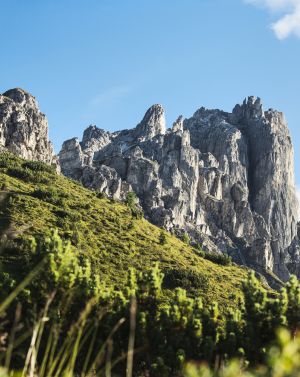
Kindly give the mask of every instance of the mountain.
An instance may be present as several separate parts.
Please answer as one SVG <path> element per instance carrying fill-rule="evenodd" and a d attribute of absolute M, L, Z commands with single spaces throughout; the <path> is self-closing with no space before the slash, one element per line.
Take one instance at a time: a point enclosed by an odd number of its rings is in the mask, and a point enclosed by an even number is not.
<path fill-rule="evenodd" d="M 117 198 L 123 198 L 129 190 L 135 191 L 146 216 L 151 222 L 172 231 L 187 232 L 193 240 L 207 250 L 229 254 L 238 263 L 247 265 L 262 271 L 271 271 L 286 281 L 291 272 L 299 274 L 299 250 L 297 234 L 297 201 L 295 193 L 293 149 L 288 128 L 283 113 L 270 109 L 264 112 L 260 98 L 250 97 L 241 105 L 237 105 L 231 113 L 201 108 L 189 119 L 178 118 L 171 129 L 166 129 L 164 111 L 160 105 L 154 105 L 146 113 L 142 121 L 134 129 L 111 133 L 93 126 L 86 128 L 81 142 L 76 138 L 65 141 L 59 155 L 62 172 L 66 175 L 82 182 L 84 186 L 101 191 Z"/>
<path fill-rule="evenodd" d="M 30 162 L 4 152 L 0 156 L 0 181 L 2 186 L 0 190 L 0 241 L 8 240 L 27 245 L 32 236 L 38 239 L 49 236 L 52 229 L 57 228 L 61 238 L 70 242 L 72 249 L 81 261 L 88 259 L 93 269 L 108 286 L 120 289 L 126 286 L 129 269 L 134 268 L 141 272 L 150 268 L 157 261 L 165 275 L 164 293 L 167 298 L 177 286 L 187 289 L 191 295 L 203 297 L 205 303 L 218 302 L 221 309 L 234 308 L 242 295 L 242 282 L 246 279 L 247 270 L 220 259 L 213 262 L 209 260 L 210 256 L 204 254 L 167 232 L 162 230 L 144 219 L 134 215 L 129 207 L 122 203 L 108 198 L 86 189 L 76 182 L 56 173 L 54 169 L 42 163 Z M 10 246 L 7 252 L 3 253 L 3 244 L 1 244 L 0 263 L 2 271 L 10 272 L 18 277 L 27 262 L 26 254 Z"/>
<path fill-rule="evenodd" d="M 286 121 L 282 113 L 271 109 L 264 111 L 259 98 L 250 97 L 240 105 L 236 105 L 231 114 L 218 110 L 198 109 L 190 119 L 184 119 L 181 115 L 174 123 L 172 129 L 166 129 L 163 106 L 154 105 L 146 113 L 142 121 L 133 129 L 111 133 L 90 125 L 85 131 L 81 142 L 76 138 L 65 141 L 59 154 L 61 172 L 68 177 L 81 182 L 86 187 L 106 194 L 110 197 L 123 200 L 131 190 L 136 193 L 146 218 L 155 224 L 181 236 L 186 232 L 195 244 L 210 252 L 229 254 L 235 262 L 251 267 L 265 274 L 274 274 L 286 281 L 292 272 L 300 276 L 300 250 L 297 232 L 297 204 L 294 179 L 293 149 Z M 47 120 L 39 111 L 34 97 L 20 89 L 13 89 L 0 96 L 0 145 L 21 157 L 45 162 L 59 168 L 48 138 Z"/>

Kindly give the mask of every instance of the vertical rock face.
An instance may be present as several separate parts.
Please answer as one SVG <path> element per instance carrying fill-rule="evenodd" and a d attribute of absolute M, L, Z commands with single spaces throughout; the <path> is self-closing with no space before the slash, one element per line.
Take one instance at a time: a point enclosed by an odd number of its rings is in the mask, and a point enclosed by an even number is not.
<path fill-rule="evenodd" d="M 21 89 L 12 89 L 0 96 L 0 148 L 8 150 L 17 155 L 26 159 L 43 161 L 49 164 L 54 164 L 58 166 L 56 157 L 54 154 L 52 145 L 48 138 L 48 124 L 45 115 L 40 112 L 36 101 L 33 96 Z"/>
<path fill-rule="evenodd" d="M 236 117 L 239 127 L 246 136 L 248 140 L 249 150 L 249 183 L 250 203 L 252 210 L 262 216 L 268 227 L 271 243 L 271 249 L 275 251 L 272 256 L 273 270 L 280 275 L 282 266 L 282 256 L 280 251 L 286 250 L 296 235 L 297 231 L 297 201 L 295 197 L 294 166 L 293 148 L 287 125 L 283 114 L 277 111 L 271 110 L 262 113 L 262 106 L 259 99 L 251 97 L 240 107 L 236 107 L 233 113 L 233 118 Z"/>
<path fill-rule="evenodd" d="M 67 176 L 80 180 L 86 186 L 120 198 L 124 197 L 129 190 L 134 190 L 138 196 L 146 216 L 154 223 L 173 231 L 187 231 L 195 242 L 200 242 L 205 250 L 228 253 L 239 263 L 250 265 L 262 270 L 271 270 L 283 279 L 287 279 L 290 272 L 299 273 L 295 266 L 300 260 L 299 244 L 297 236 L 297 202 L 295 194 L 293 156 L 293 150 L 286 122 L 282 113 L 272 110 L 264 111 L 259 98 L 250 97 L 241 105 L 237 105 L 231 113 L 201 108 L 189 119 L 178 118 L 171 129 L 166 130 L 163 108 L 159 105 L 152 106 L 135 129 L 109 133 L 91 125 L 84 133 L 82 143 L 75 138 L 65 142 L 59 155 L 62 171 Z"/>

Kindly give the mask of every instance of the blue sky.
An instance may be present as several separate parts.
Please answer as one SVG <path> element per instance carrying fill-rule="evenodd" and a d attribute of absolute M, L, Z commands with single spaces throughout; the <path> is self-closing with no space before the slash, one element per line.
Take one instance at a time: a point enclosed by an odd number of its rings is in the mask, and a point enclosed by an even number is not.
<path fill-rule="evenodd" d="M 0 69 L 1 73 L 0 92 L 15 87 L 22 87 L 37 97 L 41 110 L 47 114 L 50 130 L 50 136 L 58 152 L 63 141 L 74 136 L 81 136 L 84 129 L 91 123 L 108 130 L 114 130 L 133 127 L 139 122 L 147 108 L 156 102 L 165 106 L 167 121 L 170 126 L 180 113 L 188 118 L 201 106 L 230 110 L 248 95 L 256 95 L 261 97 L 266 108 L 273 107 L 285 112 L 293 138 L 295 150 L 297 182 L 300 186 L 300 133 L 298 125 L 300 117 L 300 0 L 50 0 L 0 0 L 1 50 Z"/>

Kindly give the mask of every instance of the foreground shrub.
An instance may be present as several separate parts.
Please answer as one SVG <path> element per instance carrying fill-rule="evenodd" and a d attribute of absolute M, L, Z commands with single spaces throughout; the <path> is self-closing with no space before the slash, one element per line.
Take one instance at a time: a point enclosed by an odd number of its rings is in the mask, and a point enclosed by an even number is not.
<path fill-rule="evenodd" d="M 204 364 L 200 365 L 193 363 L 186 364 L 184 376 L 187 377 L 265 377 L 300 377 L 300 336 L 293 339 L 288 331 L 284 329 L 280 329 L 277 334 L 276 345 L 270 346 L 266 352 L 266 362 L 262 365 L 248 369 L 243 361 L 235 359 L 229 361 L 217 371 Z"/>
<path fill-rule="evenodd" d="M 31 279 L 22 289 L 10 307 L 6 308 L 7 316 L 0 325 L 3 352 L 2 365 L 7 367 L 5 360 L 11 359 L 9 364 L 15 368 L 24 369 L 29 376 L 34 365 L 35 375 L 52 376 L 66 375 L 70 376 L 107 375 L 111 368 L 115 376 L 122 376 L 134 358 L 134 375 L 167 376 L 212 376 L 230 376 L 234 373 L 243 373 L 244 368 L 248 367 L 260 376 L 296 376 L 298 366 L 290 360 L 288 352 L 294 357 L 298 357 L 297 341 L 290 343 L 291 339 L 284 335 L 276 338 L 277 327 L 289 329 L 295 337 L 299 327 L 298 306 L 299 282 L 294 277 L 275 299 L 268 296 L 255 277 L 254 273 L 250 273 L 243 286 L 244 295 L 237 309 L 221 313 L 215 302 L 203 302 L 201 297 L 190 297 L 186 290 L 177 285 L 184 285 L 190 293 L 197 287 L 206 290 L 208 282 L 199 275 L 190 271 L 184 272 L 168 269 L 162 272 L 157 264 L 144 271 L 129 270 L 127 283 L 124 290 L 107 288 L 88 258 L 59 237 L 56 231 L 38 241 L 29 238 L 23 246 L 15 245 L 3 253 L 9 256 L 1 266 L 0 283 L 1 298 L 5 301 L 39 263 L 43 263 L 42 271 Z M 279 362 L 280 356 L 290 365 L 290 375 Z M 22 342 L 11 343 L 12 336 L 16 339 L 24 337 Z M 185 364 L 191 360 L 197 361 L 185 370 Z M 206 363 L 207 367 L 198 368 L 197 363 Z M 23 268 L 15 269 L 16 259 Z M 22 304 L 22 314 L 15 315 Z M 163 289 L 170 290 L 166 299 Z M 256 369 L 257 365 L 265 365 L 264 369 Z M 220 371 L 211 374 L 212 367 Z M 227 362 L 236 358 L 238 362 Z"/>

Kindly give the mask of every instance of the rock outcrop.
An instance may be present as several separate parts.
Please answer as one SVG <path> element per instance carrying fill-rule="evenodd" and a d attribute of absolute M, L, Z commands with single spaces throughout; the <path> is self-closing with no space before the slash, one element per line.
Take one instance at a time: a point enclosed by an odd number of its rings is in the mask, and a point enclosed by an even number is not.
<path fill-rule="evenodd" d="M 48 125 L 46 117 L 39 109 L 36 101 L 34 97 L 22 89 L 11 89 L 0 96 L 0 148 L 5 149 L 25 159 L 42 161 L 48 164 L 55 164 L 58 170 L 58 163 L 57 158 L 54 153 L 52 145 L 48 137 Z"/>
<path fill-rule="evenodd" d="M 286 281 L 290 272 L 299 274 L 300 251 L 297 232 L 297 204 L 294 179 L 293 149 L 287 125 L 282 113 L 271 109 L 264 112 L 259 98 L 250 97 L 241 105 L 237 105 L 231 113 L 201 108 L 189 119 L 178 118 L 171 129 L 166 130 L 163 107 L 155 105 L 149 109 L 140 124 L 134 129 L 110 133 L 93 126 L 86 128 L 82 141 L 72 139 L 65 142 L 59 155 L 62 171 L 65 175 L 81 181 L 85 186 L 122 199 L 130 189 L 135 191 L 147 218 L 156 224 L 172 231 L 187 231 L 195 242 L 201 243 L 202 248 L 230 254 L 236 262 L 252 266 L 259 270 L 270 270 Z"/>

